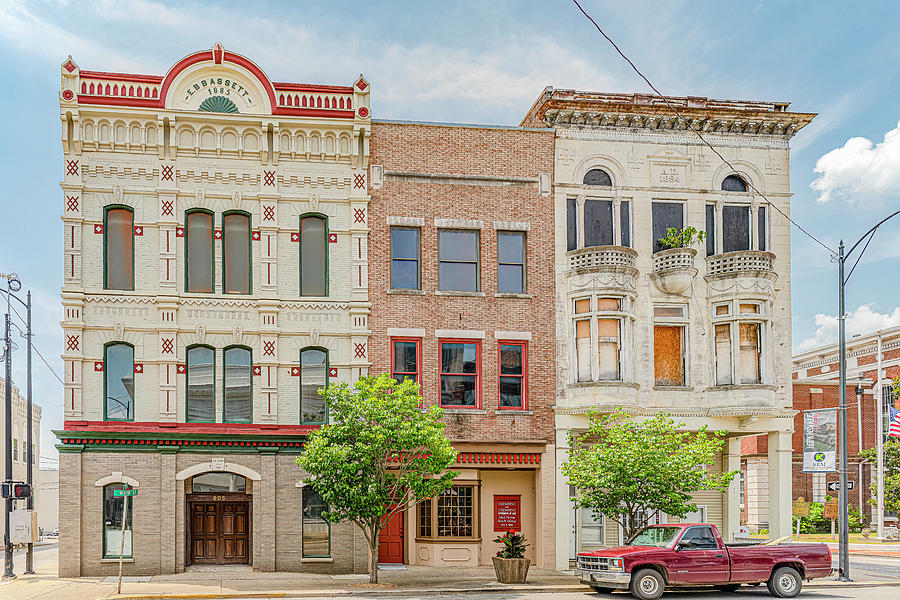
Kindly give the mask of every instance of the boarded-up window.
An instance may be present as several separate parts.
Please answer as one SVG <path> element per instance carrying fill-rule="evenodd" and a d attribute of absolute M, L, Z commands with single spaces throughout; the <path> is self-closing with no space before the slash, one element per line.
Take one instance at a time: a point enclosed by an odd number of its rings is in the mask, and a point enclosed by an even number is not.
<path fill-rule="evenodd" d="M 723 221 L 723 251 L 728 252 L 744 250 L 750 250 L 750 206 L 731 206 L 727 205 L 723 207 L 722 219 Z"/>
<path fill-rule="evenodd" d="M 654 350 L 655 386 L 684 386 L 684 367 L 683 350 L 684 326 L 654 325 Z"/>
<path fill-rule="evenodd" d="M 732 347 L 731 326 L 728 324 L 715 325 L 716 381 L 716 385 L 728 385 L 733 382 L 732 375 Z"/>
<path fill-rule="evenodd" d="M 620 319 L 601 319 L 597 319 L 598 331 L 599 380 L 620 380 L 620 360 L 619 356 L 620 340 Z"/>
<path fill-rule="evenodd" d="M 590 199 L 585 201 L 584 210 L 584 247 L 607 245 L 613 244 L 613 228 L 612 202 L 604 200 L 592 200 Z"/>
<path fill-rule="evenodd" d="M 740 361 L 741 383 L 744 384 L 760 383 L 760 348 L 759 323 L 740 323 Z"/>
<path fill-rule="evenodd" d="M 591 347 L 590 324 L 590 320 L 580 320 L 576 322 L 576 348 L 578 371 L 578 381 L 591 381 Z"/>
<path fill-rule="evenodd" d="M 652 219 L 653 251 L 656 252 L 666 249 L 659 240 L 665 237 L 669 228 L 674 228 L 680 231 L 684 225 L 684 206 L 682 203 L 670 202 L 652 202 Z"/>
<path fill-rule="evenodd" d="M 567 226 L 567 251 L 571 251 L 577 249 L 577 200 L 574 198 L 568 198 L 566 204 Z"/>

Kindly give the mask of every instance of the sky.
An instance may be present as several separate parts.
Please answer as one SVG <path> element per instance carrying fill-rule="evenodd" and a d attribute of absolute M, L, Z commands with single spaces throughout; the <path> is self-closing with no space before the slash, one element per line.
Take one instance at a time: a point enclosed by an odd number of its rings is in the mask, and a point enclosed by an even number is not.
<path fill-rule="evenodd" d="M 337 2 L 158 2 L 146 0 L 44 1 L 0 0 L 0 108 L 4 135 L 0 150 L 0 177 L 5 189 L 0 237 L 0 272 L 15 271 L 35 298 L 34 343 L 56 373 L 62 374 L 59 288 L 62 281 L 61 179 L 62 167 L 58 112 L 59 66 L 70 54 L 82 69 L 162 74 L 181 57 L 219 43 L 254 60 L 276 81 L 348 85 L 362 72 L 372 84 L 372 111 L 375 118 L 516 125 L 545 86 L 626 93 L 650 91 L 569 0 Z M 812 123 L 793 138 L 791 159 L 792 217 L 833 249 L 842 238 L 851 244 L 880 219 L 900 207 L 900 73 L 895 32 L 900 28 L 900 2 L 867 2 L 850 11 L 846 2 L 700 0 L 663 2 L 584 0 L 583 6 L 664 94 L 791 102 L 791 110 L 819 113 Z M 792 247 L 793 348 L 798 352 L 837 340 L 837 267 L 826 251 L 794 228 Z M 900 216 L 881 227 L 849 283 L 846 297 L 849 335 L 900 324 L 897 270 L 900 253 Z M 61 384 L 36 356 L 34 369 L 35 401 L 43 406 L 42 455 L 55 457 L 53 429 L 62 427 Z M 14 352 L 14 381 L 24 387 L 24 352 Z"/>

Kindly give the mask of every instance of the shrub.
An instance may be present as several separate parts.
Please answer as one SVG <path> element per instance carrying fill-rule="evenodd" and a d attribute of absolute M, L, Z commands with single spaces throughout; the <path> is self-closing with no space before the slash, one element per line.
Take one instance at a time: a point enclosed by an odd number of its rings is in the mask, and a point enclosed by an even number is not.
<path fill-rule="evenodd" d="M 496 552 L 496 556 L 503 558 L 524 558 L 525 549 L 529 545 L 525 543 L 526 539 L 524 535 L 511 531 L 507 531 L 504 535 L 493 540 L 496 543 L 501 543 L 505 546 Z"/>

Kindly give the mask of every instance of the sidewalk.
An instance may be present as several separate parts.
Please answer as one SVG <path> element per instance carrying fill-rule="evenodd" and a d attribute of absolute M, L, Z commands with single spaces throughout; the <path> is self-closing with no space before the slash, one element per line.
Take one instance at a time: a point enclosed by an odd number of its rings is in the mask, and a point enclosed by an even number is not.
<path fill-rule="evenodd" d="M 888 544 L 890 543 L 874 544 L 850 543 L 849 548 L 851 556 L 872 556 L 900 558 L 900 544 Z M 826 542 L 834 556 L 838 551 L 838 542 Z"/>
<path fill-rule="evenodd" d="M 204 570 L 190 570 L 182 574 L 147 577 L 129 577 L 124 579 L 121 597 L 115 594 L 115 578 L 93 578 L 57 579 L 50 568 L 31 576 L 20 576 L 16 581 L 0 586 L 0 596 L 7 600 L 24 600 L 39 596 L 43 600 L 96 600 L 106 598 L 135 600 L 223 598 L 279 598 L 431 595 L 460 593 L 485 594 L 509 592 L 554 593 L 588 591 L 573 574 L 534 569 L 529 572 L 528 583 L 521 585 L 497 584 L 491 567 L 451 570 L 426 567 L 407 567 L 401 570 L 382 570 L 379 574 L 380 582 L 396 586 L 386 589 L 367 589 L 353 585 L 367 583 L 368 575 L 322 575 L 254 572 L 247 567 L 218 567 Z M 842 583 L 823 578 L 804 585 L 808 589 L 830 589 L 843 587 L 900 586 L 900 578 L 881 578 Z"/>

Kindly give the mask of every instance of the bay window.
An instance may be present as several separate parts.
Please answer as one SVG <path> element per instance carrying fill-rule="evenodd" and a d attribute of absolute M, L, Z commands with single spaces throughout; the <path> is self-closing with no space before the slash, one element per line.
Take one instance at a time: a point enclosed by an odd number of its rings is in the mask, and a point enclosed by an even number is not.
<path fill-rule="evenodd" d="M 467 484 L 459 483 L 432 498 L 421 501 L 419 505 L 418 515 L 419 519 L 418 528 L 418 538 L 436 540 L 460 540 L 477 539 L 480 533 L 478 526 L 479 489 L 477 483 Z"/>
<path fill-rule="evenodd" d="M 120 207 L 107 207 L 105 211 L 104 226 L 104 289 L 134 290 L 134 275 L 133 271 L 134 257 L 134 244 L 133 213 L 130 208 Z"/>
<path fill-rule="evenodd" d="M 457 408 L 478 408 L 480 389 L 480 343 L 476 341 L 440 341 L 441 377 L 441 386 L 440 405 L 444 407 Z"/>
<path fill-rule="evenodd" d="M 524 409 L 526 400 L 525 394 L 526 390 L 526 348 L 524 342 L 508 342 L 500 341 L 499 346 L 499 364 L 500 368 L 499 385 L 499 409 Z"/>
<path fill-rule="evenodd" d="M 770 320 L 766 313 L 766 303 L 760 302 L 738 300 L 715 304 L 713 308 L 713 322 L 715 333 L 715 385 L 748 384 L 763 383 L 763 339 L 764 325 Z"/>
<path fill-rule="evenodd" d="M 653 337 L 654 347 L 654 373 L 655 385 L 660 387 L 685 386 L 686 382 L 687 355 L 686 348 L 688 322 L 686 312 L 688 308 L 684 305 L 655 305 L 654 310 Z"/>
<path fill-rule="evenodd" d="M 575 371 L 575 379 L 580 382 L 595 381 L 623 381 L 623 336 L 626 326 L 628 313 L 625 309 L 626 302 L 630 307 L 630 301 L 623 297 L 612 297 L 593 296 L 574 299 Z"/>

